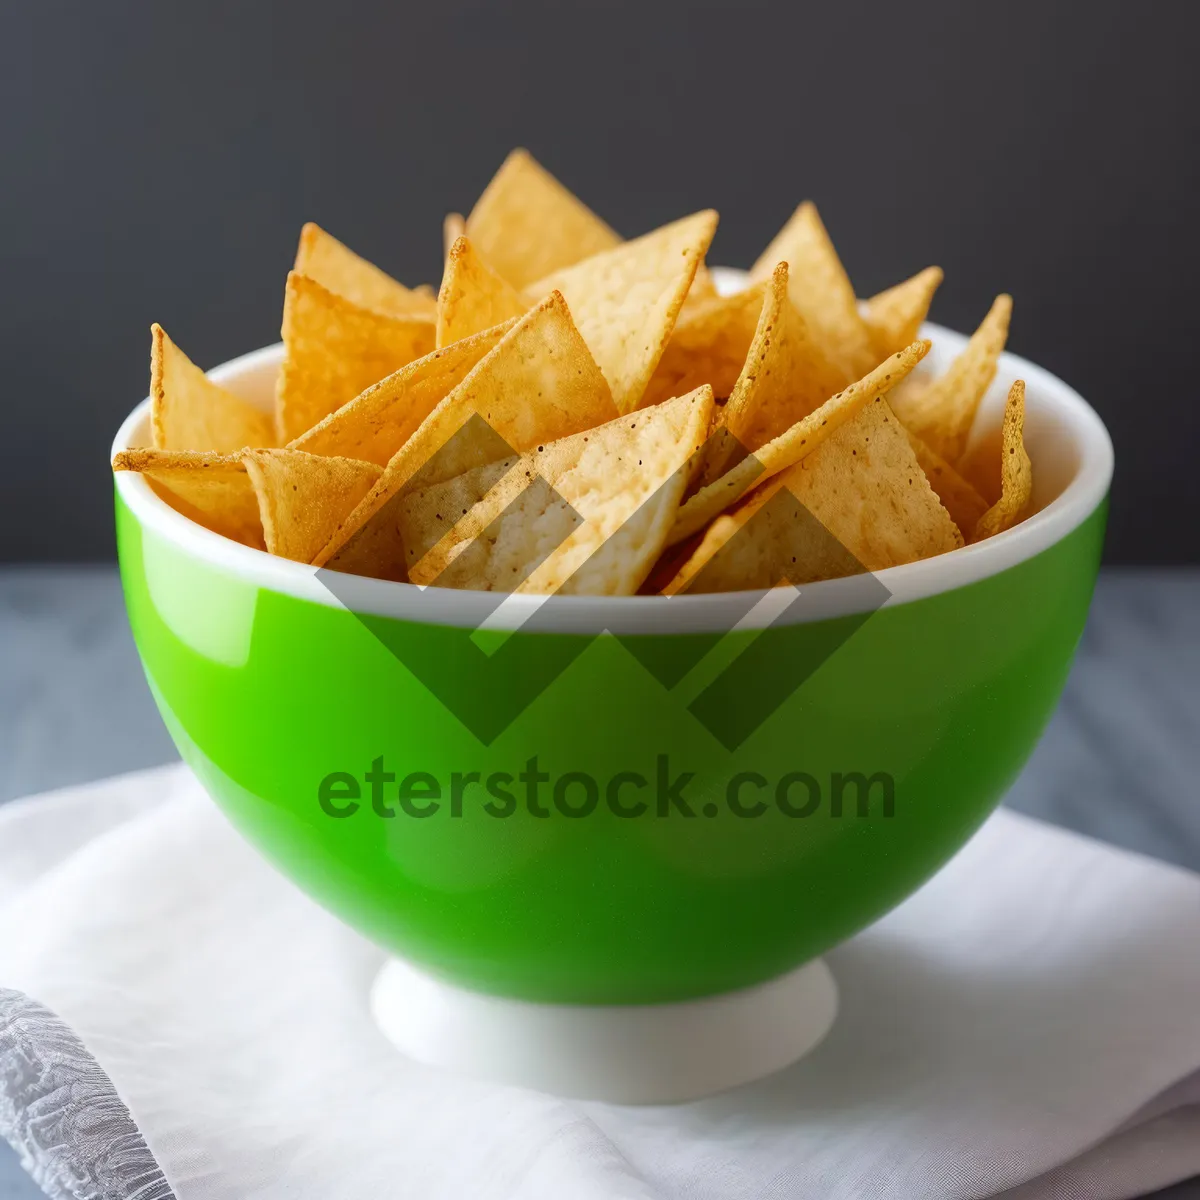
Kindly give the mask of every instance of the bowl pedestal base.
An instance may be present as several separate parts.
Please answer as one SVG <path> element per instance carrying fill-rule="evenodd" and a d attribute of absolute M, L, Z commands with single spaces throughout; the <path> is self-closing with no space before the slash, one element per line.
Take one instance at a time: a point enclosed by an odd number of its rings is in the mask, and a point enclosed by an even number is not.
<path fill-rule="evenodd" d="M 733 992 L 674 1003 L 600 1006 L 539 1003 L 482 994 L 451 984 L 398 959 L 388 960 L 371 989 L 371 1011 L 380 1029 L 396 1047 L 411 1059 L 478 1077 L 576 1098 L 632 1104 L 664 1103 L 691 1100 L 758 1079 L 796 1061 L 822 1041 L 837 1015 L 837 989 L 828 968 L 818 959 L 770 981 Z"/>

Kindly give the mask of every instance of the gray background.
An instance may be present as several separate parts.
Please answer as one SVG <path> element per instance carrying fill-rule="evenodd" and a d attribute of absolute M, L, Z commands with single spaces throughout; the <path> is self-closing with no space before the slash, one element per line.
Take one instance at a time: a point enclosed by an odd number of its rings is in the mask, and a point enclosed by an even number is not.
<path fill-rule="evenodd" d="M 205 367 L 277 338 L 283 280 L 302 221 L 315 219 L 410 284 L 439 277 L 441 215 L 470 205 L 509 148 L 523 143 L 626 235 L 707 204 L 723 213 L 713 261 L 748 264 L 804 195 L 816 198 L 862 295 L 937 261 L 948 273 L 932 315 L 955 328 L 973 328 L 999 289 L 1017 297 L 1011 347 L 1067 378 L 1102 411 L 1118 447 L 1109 555 L 1112 562 L 1200 562 L 1200 483 L 1194 343 L 1200 316 L 1196 195 L 1200 179 L 1200 6 L 1188 0 L 873 4 L 599 0 L 348 4 L 324 1 L 177 4 L 0 0 L 0 367 L 8 425 L 0 487 L 0 561 L 102 559 L 112 555 L 107 449 L 118 421 L 146 391 L 149 322 L 156 319 Z"/>

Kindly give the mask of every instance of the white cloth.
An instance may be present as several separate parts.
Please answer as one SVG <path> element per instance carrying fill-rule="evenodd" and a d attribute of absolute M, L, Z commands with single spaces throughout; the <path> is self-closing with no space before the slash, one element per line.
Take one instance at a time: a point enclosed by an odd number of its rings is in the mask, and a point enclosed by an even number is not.
<path fill-rule="evenodd" d="M 367 1014 L 367 992 L 382 956 L 273 872 L 231 831 L 184 768 L 175 766 L 14 804 L 0 810 L 0 986 L 22 989 L 67 1020 L 110 1075 L 181 1200 L 339 1200 L 344 1198 L 788 1200 L 935 1200 L 940 1197 L 1127 1198 L 1200 1172 L 1200 878 L 1001 811 L 934 880 L 888 917 L 827 957 L 841 989 L 841 1013 L 829 1038 L 810 1057 L 774 1077 L 704 1101 L 674 1107 L 632 1108 L 577 1103 L 464 1079 L 411 1064 L 382 1039 Z"/>

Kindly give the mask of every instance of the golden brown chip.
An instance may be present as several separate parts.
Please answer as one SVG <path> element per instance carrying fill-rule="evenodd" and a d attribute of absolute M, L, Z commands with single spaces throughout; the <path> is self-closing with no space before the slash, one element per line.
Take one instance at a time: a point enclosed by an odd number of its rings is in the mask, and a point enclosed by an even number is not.
<path fill-rule="evenodd" d="M 642 406 L 646 407 L 688 392 L 705 383 L 711 384 L 717 398 L 729 397 L 745 363 L 757 325 L 766 285 L 761 283 L 729 296 L 714 295 L 693 301 L 695 288 L 690 292 L 666 347 L 643 397 Z"/>
<path fill-rule="evenodd" d="M 349 300 L 354 304 L 393 316 L 432 315 L 434 310 L 427 289 L 410 290 L 358 255 L 311 221 L 303 226 L 293 270 L 314 280 L 330 291 Z"/>
<path fill-rule="evenodd" d="M 713 391 L 707 386 L 648 410 L 619 417 L 599 427 L 542 446 L 497 466 L 506 470 L 498 484 L 492 487 L 494 472 L 484 467 L 469 473 L 479 479 L 455 479 L 406 497 L 400 519 L 400 536 L 408 548 L 413 583 L 542 594 L 633 595 L 660 554 L 711 418 Z M 457 520 L 463 496 L 483 496 Z M 448 530 L 426 553 L 423 548 L 443 529 Z"/>
<path fill-rule="evenodd" d="M 972 432 L 966 451 L 954 464 L 956 470 L 984 499 L 986 508 L 998 501 L 1001 495 L 1002 425 L 998 425 Z"/>
<path fill-rule="evenodd" d="M 942 268 L 934 266 L 925 269 L 912 277 L 870 298 L 866 303 L 865 322 L 870 333 L 875 354 L 881 359 L 912 343 L 919 335 L 920 329 L 927 316 L 934 295 L 943 278 Z"/>
<path fill-rule="evenodd" d="M 918 461 L 933 489 L 965 538 L 969 538 L 974 530 L 977 522 L 988 507 L 987 502 L 976 489 L 955 467 L 948 463 L 911 430 L 907 430 L 908 437 Z"/>
<path fill-rule="evenodd" d="M 618 245 L 621 238 L 524 150 L 516 149 L 508 156 L 469 214 L 465 230 L 485 259 L 515 287 L 521 289 L 551 273 Z"/>
<path fill-rule="evenodd" d="M 789 266 L 781 261 L 774 270 L 767 287 L 752 343 L 735 387 L 720 415 L 721 426 L 706 452 L 702 483 L 712 483 L 749 450 L 755 450 L 782 434 L 846 386 L 847 381 L 812 336 L 806 322 L 789 298 Z"/>
<path fill-rule="evenodd" d="M 864 567 L 785 486 L 791 471 L 758 487 L 729 512 L 717 518 L 698 542 L 692 538 L 693 551 L 662 589 L 664 595 L 764 589 L 789 583 L 795 585 L 861 573 Z"/>
<path fill-rule="evenodd" d="M 768 588 L 786 582 L 797 584 L 890 567 L 939 554 L 962 545 L 962 536 L 923 475 L 904 430 L 881 396 L 830 437 L 818 450 L 754 491 L 733 513 L 717 518 L 686 565 L 666 589 L 667 593 Z"/>
<path fill-rule="evenodd" d="M 305 276 L 292 272 L 287 281 L 282 329 L 285 357 L 278 380 L 276 395 L 276 419 L 280 442 L 289 442 L 379 380 L 434 349 L 435 317 L 420 315 L 393 317 L 355 304 Z"/>
<path fill-rule="evenodd" d="M 271 553 L 307 564 L 323 546 L 340 523 L 371 488 L 382 471 L 377 464 L 341 457 L 319 456 L 288 449 L 248 451 L 241 456 L 257 498 L 266 548 Z"/>
<path fill-rule="evenodd" d="M 663 595 L 668 594 L 666 590 L 684 566 L 691 558 L 702 540 L 703 534 L 695 534 L 684 541 L 665 547 L 639 589 L 638 594 L 644 596 Z"/>
<path fill-rule="evenodd" d="M 974 530 L 972 540 L 977 541 L 1008 529 L 1019 521 L 1030 500 L 1032 493 L 1032 466 L 1023 442 L 1025 382 L 1017 379 L 1012 386 L 1006 401 L 1002 427 L 1002 454 L 1000 464 L 1001 492 L 999 500 L 981 516 Z"/>
<path fill-rule="evenodd" d="M 500 324 L 525 312 L 529 306 L 519 293 L 485 263 L 466 236 L 454 241 L 447 258 L 444 275 L 437 302 L 437 323 L 436 340 L 439 348 Z"/>
<path fill-rule="evenodd" d="M 697 304 L 718 297 L 720 293 L 706 264 L 702 261 L 698 267 L 694 278 L 684 303 L 684 311 L 692 304 Z"/>
<path fill-rule="evenodd" d="M 451 248 L 457 239 L 465 235 L 465 218 L 459 213 L 448 213 L 443 222 L 443 258 L 449 257 Z"/>
<path fill-rule="evenodd" d="M 404 563 L 396 525 L 397 502 L 407 488 L 427 487 L 479 466 L 601 424 L 617 415 L 607 383 L 573 323 L 563 297 L 555 291 L 516 324 L 432 412 L 392 458 L 374 488 L 347 518 L 314 561 L 354 573 L 403 579 Z"/>
<path fill-rule="evenodd" d="M 263 533 L 256 497 L 241 459 L 236 455 L 221 455 L 209 452 L 133 449 L 120 452 L 113 459 L 113 469 L 134 471 L 145 475 L 159 495 L 180 513 L 210 530 L 257 549 L 264 549 Z"/>
<path fill-rule="evenodd" d="M 638 407 L 671 334 L 684 299 L 715 232 L 718 215 L 710 209 L 681 220 L 539 280 L 525 291 L 527 296 L 540 298 L 553 289 L 561 292 L 582 335 L 610 385 L 618 410 L 625 413 Z"/>
<path fill-rule="evenodd" d="M 780 261 L 789 264 L 789 292 L 793 303 L 804 318 L 828 357 L 841 368 L 846 379 L 857 379 L 880 361 L 873 348 L 869 331 L 859 311 L 857 296 L 813 203 L 805 200 L 751 268 L 751 280 L 767 279 Z"/>
<path fill-rule="evenodd" d="M 978 407 L 995 376 L 1000 355 L 1006 342 L 1012 307 L 1011 297 L 1003 293 L 997 297 L 987 315 L 962 352 L 943 375 L 924 388 L 907 391 L 895 396 L 896 412 L 904 424 L 915 432 L 940 456 L 950 462 L 956 462 L 963 453 Z"/>
<path fill-rule="evenodd" d="M 755 449 L 752 455 L 744 458 L 722 476 L 695 493 L 684 503 L 668 541 L 669 545 L 677 544 L 703 529 L 707 524 L 766 479 L 789 468 L 811 454 L 847 422 L 857 417 L 868 404 L 886 394 L 918 364 L 931 347 L 929 341 L 919 341 L 880 364 L 863 378 L 833 397 L 773 440 Z"/>
<path fill-rule="evenodd" d="M 516 324 L 515 319 L 435 351 L 401 368 L 354 398 L 292 441 L 287 448 L 316 454 L 346 456 L 384 466 L 452 389 L 458 386 L 484 355 L 491 351 Z"/>
<path fill-rule="evenodd" d="M 274 445 L 274 425 L 271 417 L 208 379 L 172 341 L 158 324 L 152 325 L 151 376 L 152 424 L 154 447 L 164 450 L 195 450 L 225 453 L 245 448 Z"/>

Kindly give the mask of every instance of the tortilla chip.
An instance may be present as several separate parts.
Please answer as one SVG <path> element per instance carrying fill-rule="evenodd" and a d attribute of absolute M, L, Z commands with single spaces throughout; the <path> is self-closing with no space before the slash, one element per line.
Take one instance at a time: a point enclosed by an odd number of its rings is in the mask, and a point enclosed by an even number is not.
<path fill-rule="evenodd" d="M 544 276 L 619 245 L 621 238 L 524 150 L 518 148 L 509 155 L 468 215 L 465 231 L 485 259 L 515 287 L 521 290 Z"/>
<path fill-rule="evenodd" d="M 917 435 L 910 430 L 906 430 L 913 451 L 931 486 L 965 538 L 969 537 L 975 528 L 977 522 L 988 507 L 987 502 L 970 482 L 931 448 Z"/>
<path fill-rule="evenodd" d="M 173 342 L 159 325 L 152 325 L 151 390 L 153 442 L 156 449 L 211 451 L 222 454 L 248 447 L 270 446 L 275 443 L 274 426 L 271 417 L 208 379 Z"/>
<path fill-rule="evenodd" d="M 525 312 L 529 306 L 517 291 L 484 262 L 467 237 L 459 237 L 453 244 L 447 257 L 444 275 L 437 302 L 436 344 L 439 348 L 500 324 Z"/>
<path fill-rule="evenodd" d="M 1032 493 L 1032 465 L 1023 442 L 1025 382 L 1017 379 L 1012 386 L 1006 401 L 1002 427 L 1002 454 L 1000 463 L 1001 491 L 1000 499 L 981 516 L 973 532 L 972 541 L 978 541 L 1008 529 L 1019 521 L 1030 500 Z"/>
<path fill-rule="evenodd" d="M 382 471 L 378 465 L 342 457 L 318 456 L 287 448 L 246 452 L 241 457 L 257 498 L 266 548 L 271 553 L 303 563 L 309 563 L 339 524 L 371 488 Z"/>
<path fill-rule="evenodd" d="M 617 415 L 607 383 L 573 323 L 563 297 L 555 291 L 516 324 L 430 414 L 388 463 L 377 484 L 346 520 L 314 561 L 350 572 L 388 578 L 404 578 L 403 549 L 397 536 L 396 513 L 403 491 L 427 487 L 471 469 L 602 424 Z"/>
<path fill-rule="evenodd" d="M 465 235 L 465 220 L 461 213 L 448 213 L 443 222 L 443 258 L 447 258 L 454 243 L 458 238 Z"/>
<path fill-rule="evenodd" d="M 113 459 L 113 471 L 129 470 L 144 474 L 161 497 L 184 516 L 217 533 L 257 549 L 265 549 L 262 525 L 255 493 L 240 457 L 206 452 L 133 449 L 119 452 Z"/>
<path fill-rule="evenodd" d="M 939 554 L 962 545 L 962 536 L 924 477 L 902 426 L 881 396 L 810 455 L 754 491 L 733 513 L 717 518 L 688 563 L 666 589 L 667 593 L 768 588 L 784 582 L 799 584 L 866 571 L 875 571 Z"/>
<path fill-rule="evenodd" d="M 809 456 L 845 424 L 854 419 L 872 402 L 886 394 L 920 362 L 932 345 L 927 341 L 919 341 L 883 362 L 862 379 L 836 395 L 773 440 L 757 448 L 718 479 L 697 491 L 683 506 L 668 540 L 668 545 L 675 545 L 703 529 L 707 524 L 767 478 L 786 470 Z"/>
<path fill-rule="evenodd" d="M 912 343 L 919 335 L 921 327 L 926 318 L 934 295 L 943 278 L 941 267 L 932 266 L 867 300 L 864 319 L 870 334 L 875 354 L 881 359 Z"/>
<path fill-rule="evenodd" d="M 896 412 L 904 424 L 918 434 L 936 453 L 949 462 L 956 462 L 963 453 L 978 407 L 995 376 L 999 358 L 1006 341 L 1012 309 L 1011 297 L 1003 293 L 997 297 L 987 315 L 964 349 L 944 374 L 925 388 L 906 392 L 896 397 Z"/>
<path fill-rule="evenodd" d="M 638 594 L 643 596 L 664 595 L 668 587 L 683 567 L 690 559 L 702 540 L 702 534 L 695 534 L 684 541 L 672 545 L 668 544 L 661 553 L 640 588 Z"/>
<path fill-rule="evenodd" d="M 686 311 L 691 306 L 716 298 L 720 295 L 712 276 L 706 264 L 702 261 L 697 269 L 694 279 L 685 300 L 682 311 Z"/>
<path fill-rule="evenodd" d="M 706 452 L 702 483 L 711 483 L 742 457 L 782 434 L 847 385 L 839 368 L 828 359 L 789 297 L 789 266 L 781 261 L 775 269 L 767 286 L 752 345 L 733 391 L 720 415 L 721 427 Z"/>
<path fill-rule="evenodd" d="M 289 442 L 379 380 L 434 349 L 435 317 L 420 315 L 393 317 L 355 304 L 305 276 L 292 272 L 287 281 L 282 329 L 285 357 L 276 385 L 276 418 L 280 441 Z"/>
<path fill-rule="evenodd" d="M 1001 497 L 1002 424 L 982 429 L 978 433 L 973 429 L 966 451 L 955 463 L 955 470 L 986 500 L 985 509 L 995 503 Z"/>
<path fill-rule="evenodd" d="M 410 290 L 358 255 L 314 223 L 308 222 L 303 227 L 293 269 L 296 273 L 314 280 L 328 290 L 360 306 L 391 316 L 432 315 L 434 310 L 426 289 Z"/>
<path fill-rule="evenodd" d="M 706 382 L 712 386 L 716 397 L 723 400 L 732 392 L 750 349 L 761 310 L 766 283 L 759 283 L 743 291 L 727 296 L 714 295 L 694 301 L 695 285 L 690 293 L 643 397 L 642 408 L 693 390 Z"/>
<path fill-rule="evenodd" d="M 638 407 L 669 339 L 688 289 L 714 235 L 718 214 L 707 209 L 544 278 L 526 290 L 526 296 L 539 298 L 556 289 L 565 297 L 578 328 L 609 383 L 618 411 L 629 412 Z"/>
<path fill-rule="evenodd" d="M 459 478 L 408 496 L 400 518 L 400 535 L 409 548 L 411 582 L 487 590 L 545 594 L 634 595 L 660 554 L 711 419 L 713 392 L 706 386 L 646 411 L 619 417 L 602 426 L 543 446 L 506 462 L 502 481 L 488 490 L 489 467 L 468 474 L 486 476 L 482 485 Z M 448 533 L 419 558 L 417 550 L 429 529 L 449 526 Z M 460 520 L 453 522 L 464 495 L 485 494 Z"/>
<path fill-rule="evenodd" d="M 340 455 L 385 466 L 423 421 L 517 322 L 513 320 L 433 352 L 405 366 L 363 392 L 292 441 L 287 448 L 322 455 Z"/>
<path fill-rule="evenodd" d="M 880 361 L 872 345 L 870 333 L 859 311 L 857 296 L 813 203 L 805 200 L 753 266 L 750 275 L 752 280 L 768 278 L 780 261 L 789 264 L 789 292 L 793 303 L 804 318 L 829 359 L 841 368 L 847 380 L 859 378 Z"/>
<path fill-rule="evenodd" d="M 718 518 L 661 591 L 668 596 L 684 593 L 764 589 L 791 583 L 795 585 L 861 573 L 866 569 L 785 486 L 787 474 L 756 489 L 731 512 Z"/>

